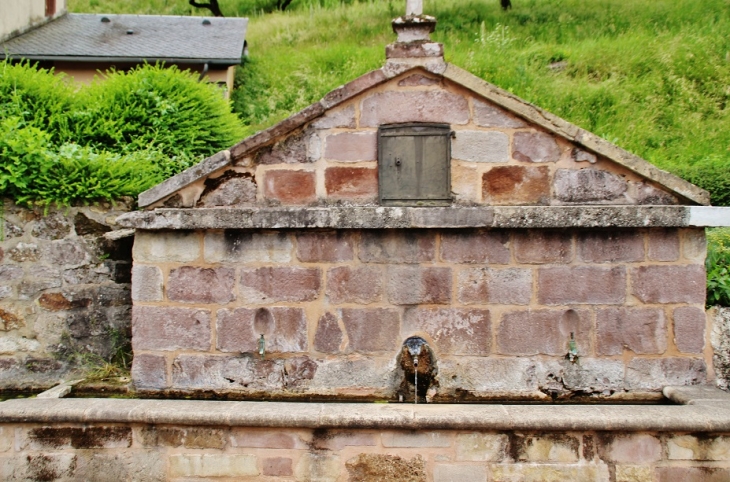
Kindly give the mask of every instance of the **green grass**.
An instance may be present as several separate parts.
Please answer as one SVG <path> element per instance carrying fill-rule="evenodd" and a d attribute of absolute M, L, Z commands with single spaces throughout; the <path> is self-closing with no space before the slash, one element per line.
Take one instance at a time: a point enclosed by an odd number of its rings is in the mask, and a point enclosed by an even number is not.
<path fill-rule="evenodd" d="M 705 186 L 704 174 L 730 165 L 730 17 L 730 0 L 590 0 L 515 0 L 513 10 L 503 13 L 496 0 L 452 0 L 448 2 L 427 0 L 424 11 L 440 21 L 433 38 L 445 44 L 447 60 L 631 151 L 668 170 L 685 175 L 694 166 L 703 172 L 692 180 Z M 251 58 L 240 78 L 232 99 L 249 133 L 271 125 L 316 100 L 335 87 L 384 63 L 384 45 L 394 40 L 389 21 L 403 11 L 403 1 L 389 0 L 354 2 L 294 0 L 291 11 L 261 14 L 261 0 L 220 0 L 223 12 L 251 16 L 248 36 Z M 205 14 L 189 7 L 186 0 L 130 0 L 122 3 L 105 0 L 69 0 L 73 11 L 182 14 Z M 565 69 L 554 72 L 550 64 L 565 61 Z"/>

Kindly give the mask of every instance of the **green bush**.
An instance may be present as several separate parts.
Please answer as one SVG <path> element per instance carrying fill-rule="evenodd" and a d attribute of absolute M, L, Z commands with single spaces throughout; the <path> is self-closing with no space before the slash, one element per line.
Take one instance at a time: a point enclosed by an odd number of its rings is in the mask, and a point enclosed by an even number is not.
<path fill-rule="evenodd" d="M 217 87 L 207 82 L 199 82 L 196 74 L 173 67 L 143 65 L 128 72 L 112 71 L 103 79 L 81 90 L 79 101 L 82 108 L 74 117 L 75 142 L 112 152 L 125 153 L 140 150 L 155 149 L 167 155 L 183 155 L 189 157 L 207 156 L 229 147 L 242 138 L 242 129 L 238 118 L 231 112 L 228 104 Z"/>
<path fill-rule="evenodd" d="M 40 69 L 27 62 L 13 64 L 6 60 L 0 63 L 0 118 L 12 116 L 19 117 L 26 125 L 35 127 L 45 130 L 49 135 L 49 141 L 58 144 L 68 140 L 70 134 L 69 127 L 69 114 L 74 111 L 74 92 L 70 84 L 61 76 L 54 75 L 51 70 Z"/>
<path fill-rule="evenodd" d="M 668 166 L 669 170 L 675 174 L 704 189 L 710 192 L 711 196 L 711 203 L 716 206 L 730 206 L 730 162 L 719 155 L 709 157 L 705 158 L 691 165 Z"/>
<path fill-rule="evenodd" d="M 49 134 L 33 126 L 26 126 L 18 116 L 0 120 L 0 195 L 11 197 L 19 204 L 46 206 L 53 204 L 60 205 L 69 205 L 77 203 L 87 203 L 103 199 L 113 200 L 126 195 L 133 196 L 164 179 L 167 169 L 168 158 L 158 151 L 138 151 L 123 155 L 95 151 L 90 148 L 68 143 L 57 148 L 51 144 Z"/>
<path fill-rule="evenodd" d="M 708 249 L 706 261 L 707 277 L 707 306 L 730 306 L 730 228 L 716 228 L 707 230 Z"/>

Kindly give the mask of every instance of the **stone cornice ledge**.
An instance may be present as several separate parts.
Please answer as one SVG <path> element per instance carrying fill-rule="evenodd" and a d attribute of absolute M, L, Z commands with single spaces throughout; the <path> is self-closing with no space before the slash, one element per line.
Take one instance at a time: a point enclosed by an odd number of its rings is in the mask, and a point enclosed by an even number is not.
<path fill-rule="evenodd" d="M 651 227 L 730 226 L 730 208 L 695 206 L 604 206 L 582 205 L 578 206 L 500 206 L 478 207 L 385 207 L 367 206 L 345 207 L 302 207 L 268 208 L 263 207 L 178 209 L 165 208 L 127 213 L 117 218 L 117 222 L 121 227 L 151 230 L 172 229 L 275 229 L 298 228 L 370 229 L 407 228 L 543 228 L 596 227 Z"/>
<path fill-rule="evenodd" d="M 6 423 L 121 423 L 298 428 L 340 428 L 428 430 L 470 430 L 623 431 L 730 432 L 730 395 L 710 387 L 670 387 L 663 392 L 671 399 L 684 401 L 684 405 L 518 405 L 481 404 L 437 405 L 384 404 L 255 402 L 123 399 L 27 399 L 11 400 L 0 403 L 0 422 Z"/>

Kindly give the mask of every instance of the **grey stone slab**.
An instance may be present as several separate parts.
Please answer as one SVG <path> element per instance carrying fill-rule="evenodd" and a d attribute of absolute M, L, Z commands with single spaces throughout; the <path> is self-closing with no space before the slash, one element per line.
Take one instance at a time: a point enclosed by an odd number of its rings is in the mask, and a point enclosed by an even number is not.
<path fill-rule="evenodd" d="M 689 207 L 685 206 L 506 206 L 484 207 L 361 207 L 257 208 L 160 209 L 129 213 L 119 217 L 117 221 L 120 225 L 148 230 L 217 229 L 274 229 L 297 228 L 381 229 L 404 228 L 463 228 L 486 227 L 519 228 L 619 227 L 688 227 Z"/>
<path fill-rule="evenodd" d="M 414 409 L 411 405 L 403 404 L 325 404 L 319 421 L 322 427 L 383 428 L 414 429 L 419 428 L 414 419 Z"/>
<path fill-rule="evenodd" d="M 427 429 L 438 429 L 448 425 L 451 429 L 472 430 L 487 430 L 497 427 L 504 429 L 510 429 L 507 425 L 511 425 L 510 415 L 507 406 L 498 404 L 467 404 L 459 406 L 457 411 L 452 404 L 445 405 L 436 404 L 432 405 L 421 405 L 414 409 L 414 415 L 415 425 Z"/>
<path fill-rule="evenodd" d="M 697 386 L 666 386 L 662 391 L 665 396 L 676 403 L 688 405 L 712 401 L 724 402 L 730 404 L 730 393 L 725 392 L 713 386 L 701 385 Z"/>

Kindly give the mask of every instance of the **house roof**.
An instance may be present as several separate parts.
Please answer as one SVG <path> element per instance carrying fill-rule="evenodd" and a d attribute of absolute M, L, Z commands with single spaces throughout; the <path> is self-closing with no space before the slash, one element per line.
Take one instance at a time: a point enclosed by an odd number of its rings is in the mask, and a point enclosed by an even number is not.
<path fill-rule="evenodd" d="M 246 18 L 197 17 L 169 16 L 81 14 L 67 14 L 40 27 L 6 41 L 0 44 L 0 55 L 35 60 L 58 60 L 95 62 L 112 60 L 119 62 L 161 61 L 180 63 L 206 63 L 222 65 L 240 64 L 248 22 Z"/>
<path fill-rule="evenodd" d="M 170 196 L 180 190 L 237 161 L 254 151 L 299 128 L 333 108 L 393 78 L 411 70 L 424 69 L 465 88 L 525 120 L 569 141 L 586 148 L 661 186 L 693 204 L 710 205 L 710 196 L 708 192 L 668 172 L 588 131 L 564 120 L 452 64 L 441 61 L 432 62 L 419 59 L 409 59 L 409 64 L 386 64 L 383 68 L 372 71 L 327 94 L 323 99 L 269 128 L 243 140 L 229 149 L 218 153 L 140 194 L 138 198 L 138 206 L 143 207 L 150 206 Z"/>

